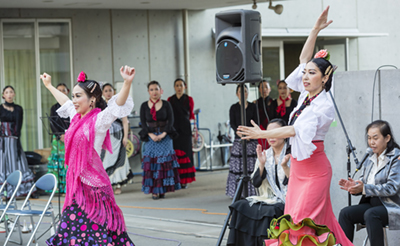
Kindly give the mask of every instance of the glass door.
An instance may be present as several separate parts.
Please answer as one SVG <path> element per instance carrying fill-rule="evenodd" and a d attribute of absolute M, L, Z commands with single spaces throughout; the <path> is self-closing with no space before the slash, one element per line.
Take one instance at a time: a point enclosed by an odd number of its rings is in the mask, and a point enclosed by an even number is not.
<path fill-rule="evenodd" d="M 70 90 L 72 81 L 71 76 L 71 57 L 70 48 L 71 44 L 70 37 L 70 23 L 62 20 L 58 21 L 50 20 L 52 21 L 40 20 L 38 21 L 39 33 L 39 45 L 40 67 L 40 74 L 46 73 L 51 75 L 53 85 L 56 86 L 61 83 L 66 84 Z M 40 85 L 40 89 L 42 116 L 50 116 L 50 109 L 57 102 L 52 95 L 44 86 Z M 48 132 L 49 128 L 49 122 L 45 117 L 43 122 L 44 126 L 42 131 L 43 137 L 43 147 L 51 147 L 51 136 Z"/>
<path fill-rule="evenodd" d="M 276 81 L 284 79 L 284 62 L 283 41 L 263 40 L 262 46 L 263 72 L 263 79 L 269 81 L 271 88 L 270 97 L 274 99 L 277 98 L 278 94 Z M 248 98 L 252 97 L 250 101 L 255 100 L 259 97 L 257 85 L 250 88 L 258 92 L 250 93 Z"/>
<path fill-rule="evenodd" d="M 0 56 L 2 63 L 0 67 L 1 77 L 1 90 L 5 85 L 10 85 L 14 87 L 16 94 L 15 103 L 21 106 L 24 110 L 22 131 L 21 132 L 21 143 L 25 151 L 31 151 L 40 148 L 51 146 L 50 137 L 46 130 L 49 122 L 45 119 L 43 123 L 40 117 L 49 115 L 51 106 L 57 102 L 42 84 L 39 78 L 40 74 L 46 72 L 52 76 L 52 81 L 55 86 L 59 83 L 65 83 L 70 87 L 72 83 L 71 34 L 70 20 L 5 19 L 1 19 L 0 36 L 1 41 Z"/>
<path fill-rule="evenodd" d="M 37 76 L 36 72 L 35 49 L 35 22 L 27 20 L 18 22 L 2 22 L 3 62 L 3 78 L 2 89 L 7 85 L 11 85 L 15 90 L 16 96 L 13 103 L 22 106 L 24 112 L 23 117 L 23 123 L 21 133 L 21 143 L 24 150 L 32 150 L 38 148 L 38 137 L 37 133 L 38 125 L 38 107 L 36 93 L 37 86 L 36 81 Z"/>

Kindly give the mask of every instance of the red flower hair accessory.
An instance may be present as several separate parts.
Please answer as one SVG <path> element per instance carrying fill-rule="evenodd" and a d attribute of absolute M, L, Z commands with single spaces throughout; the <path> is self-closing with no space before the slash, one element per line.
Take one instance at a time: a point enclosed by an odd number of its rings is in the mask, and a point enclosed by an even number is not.
<path fill-rule="evenodd" d="M 85 82 L 87 79 L 87 75 L 82 71 L 81 71 L 77 79 L 77 82 Z"/>
<path fill-rule="evenodd" d="M 330 53 L 325 49 L 323 49 L 321 50 L 315 54 L 314 58 L 322 58 L 329 61 L 330 57 Z"/>

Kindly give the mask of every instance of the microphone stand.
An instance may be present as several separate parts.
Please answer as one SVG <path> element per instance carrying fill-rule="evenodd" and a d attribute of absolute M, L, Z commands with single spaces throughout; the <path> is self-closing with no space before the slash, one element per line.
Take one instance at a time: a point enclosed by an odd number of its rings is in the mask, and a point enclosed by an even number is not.
<path fill-rule="evenodd" d="M 352 177 L 351 176 L 351 169 L 350 154 L 352 153 L 354 161 L 357 167 L 359 163 L 355 151 L 356 149 L 352 144 L 345 127 L 339 111 L 331 91 L 329 91 L 329 93 L 335 108 L 335 110 L 337 114 L 346 138 L 347 142 L 346 150 L 348 157 L 347 166 L 347 170 L 348 178 Z M 351 206 L 351 195 L 352 194 L 348 193 L 348 205 Z"/>

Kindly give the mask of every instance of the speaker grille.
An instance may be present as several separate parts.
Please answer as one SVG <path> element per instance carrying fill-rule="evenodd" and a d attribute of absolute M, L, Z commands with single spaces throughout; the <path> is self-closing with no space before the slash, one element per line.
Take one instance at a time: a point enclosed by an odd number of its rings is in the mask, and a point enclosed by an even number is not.
<path fill-rule="evenodd" d="M 233 81 L 233 78 L 237 78 L 239 73 L 240 74 L 243 69 L 243 64 L 244 60 L 242 51 L 238 45 L 234 40 L 230 39 L 224 39 L 217 45 L 216 54 L 216 61 L 217 75 L 224 81 Z"/>
<path fill-rule="evenodd" d="M 238 74 L 238 75 L 233 78 L 232 81 L 239 82 L 240 82 L 244 81 L 245 77 L 245 72 L 243 68 Z"/>

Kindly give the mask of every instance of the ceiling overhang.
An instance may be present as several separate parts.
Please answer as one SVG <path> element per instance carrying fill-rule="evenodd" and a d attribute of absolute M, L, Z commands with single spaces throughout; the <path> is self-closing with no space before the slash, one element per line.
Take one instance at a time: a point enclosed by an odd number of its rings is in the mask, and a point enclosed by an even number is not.
<path fill-rule="evenodd" d="M 371 37 L 384 37 L 390 35 L 387 33 L 363 33 L 356 29 L 339 29 L 329 28 L 321 31 L 318 35 L 319 38 L 350 38 Z M 262 30 L 262 37 L 269 38 L 308 38 L 311 29 L 306 29 L 284 28 L 266 28 Z"/>
<path fill-rule="evenodd" d="M 0 8 L 17 8 L 28 9 L 32 8 L 49 9 L 141 9 L 164 10 L 175 10 L 180 9 L 197 10 L 201 10 L 215 8 L 230 7 L 244 5 L 253 6 L 253 0 L 0 0 Z M 257 0 L 258 3 L 266 4 L 267 0 Z M 274 1 L 284 1 L 282 0 L 271 0 Z"/>

